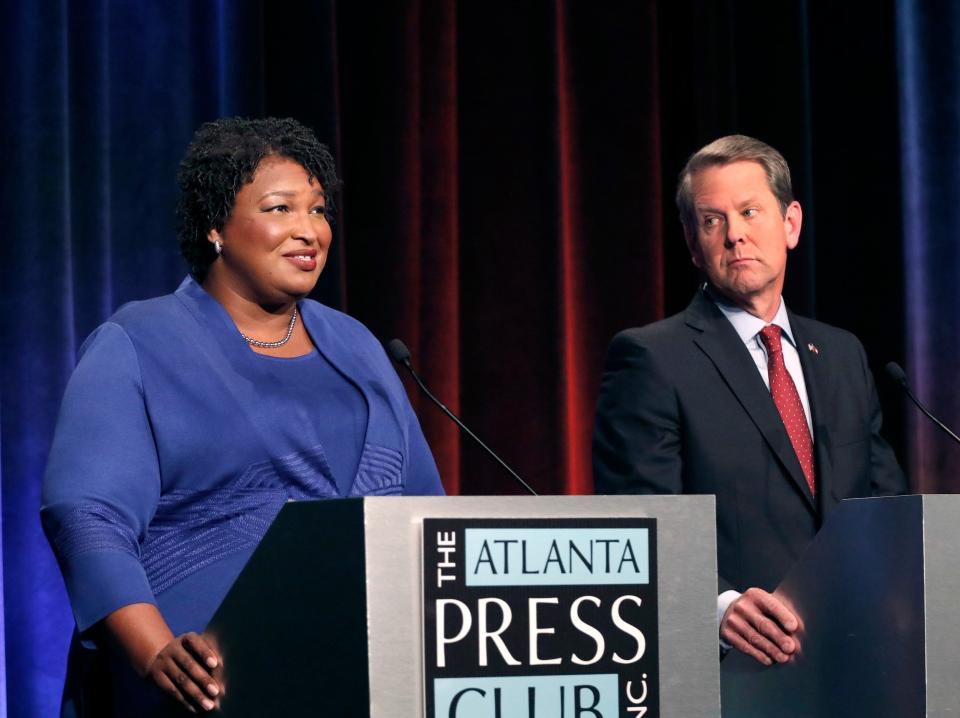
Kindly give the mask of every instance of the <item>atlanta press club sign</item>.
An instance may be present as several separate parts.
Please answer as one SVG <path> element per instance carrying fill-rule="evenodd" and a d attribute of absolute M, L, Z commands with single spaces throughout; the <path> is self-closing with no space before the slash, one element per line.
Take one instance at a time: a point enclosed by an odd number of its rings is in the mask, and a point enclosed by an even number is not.
<path fill-rule="evenodd" d="M 659 717 L 656 558 L 656 520 L 651 518 L 613 519 L 424 519 L 424 687 L 427 718 L 652 718 Z"/>

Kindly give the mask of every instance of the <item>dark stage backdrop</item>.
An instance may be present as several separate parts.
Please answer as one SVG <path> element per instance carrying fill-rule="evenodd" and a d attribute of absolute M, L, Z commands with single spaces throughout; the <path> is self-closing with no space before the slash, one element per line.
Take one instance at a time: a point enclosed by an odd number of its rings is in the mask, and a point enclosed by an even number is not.
<path fill-rule="evenodd" d="M 689 152 L 722 133 L 753 133 L 782 150 L 790 162 L 806 218 L 801 245 L 791 258 L 786 296 L 791 308 L 851 329 L 862 338 L 877 369 L 889 360 L 902 361 L 919 392 L 948 423 L 960 424 L 960 400 L 953 389 L 958 343 L 957 298 L 960 155 L 960 16 L 950 0 L 880 0 L 861 13 L 844 3 L 688 0 L 611 3 L 553 0 L 506 4 L 421 0 L 400 3 L 147 0 L 138 3 L 5 0 L 0 42 L 0 154 L 4 163 L 0 252 L 0 463 L 2 514 L 0 716 L 52 716 L 58 703 L 71 618 L 56 565 L 38 526 L 39 487 L 60 398 L 81 340 L 123 302 L 170 292 L 184 275 L 174 236 L 175 167 L 196 125 L 221 115 L 293 115 L 312 126 L 335 151 L 345 183 L 334 251 L 316 296 L 359 317 L 381 338 L 403 337 L 435 391 L 542 493 L 590 493 L 589 453 L 592 413 L 605 347 L 613 332 L 682 310 L 696 285 L 672 202 L 674 179 Z M 880 378 L 890 435 L 918 490 L 953 491 L 957 451 L 931 432 Z M 413 396 L 449 493 L 515 493 L 517 488 L 433 409 Z"/>

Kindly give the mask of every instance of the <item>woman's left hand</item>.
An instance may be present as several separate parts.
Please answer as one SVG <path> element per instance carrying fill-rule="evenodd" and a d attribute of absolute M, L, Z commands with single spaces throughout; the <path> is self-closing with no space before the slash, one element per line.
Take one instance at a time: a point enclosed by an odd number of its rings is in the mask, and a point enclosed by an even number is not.
<path fill-rule="evenodd" d="M 173 638 L 161 649 L 147 668 L 145 676 L 191 711 L 195 712 L 197 708 L 209 711 L 216 707 L 218 698 L 222 692 L 222 688 L 212 672 L 220 666 L 220 660 L 216 653 L 202 636 L 196 633 L 190 632 Z"/>
<path fill-rule="evenodd" d="M 153 604 L 139 603 L 125 606 L 113 612 L 104 619 L 106 629 L 128 658 L 138 674 L 153 683 L 192 712 L 214 710 L 224 689 L 219 677 L 223 660 L 205 637 L 193 632 L 174 637 L 170 629 L 157 608 Z"/>

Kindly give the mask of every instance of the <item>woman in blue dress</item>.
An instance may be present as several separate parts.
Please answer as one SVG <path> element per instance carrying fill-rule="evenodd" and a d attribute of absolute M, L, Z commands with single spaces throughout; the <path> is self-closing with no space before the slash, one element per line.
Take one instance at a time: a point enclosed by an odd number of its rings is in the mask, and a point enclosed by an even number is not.
<path fill-rule="evenodd" d="M 76 620 L 62 711 L 63 716 L 148 714 L 148 706 L 173 698 L 193 713 L 215 709 L 223 688 L 217 677 L 221 659 L 200 634 L 286 500 L 370 495 L 439 494 L 443 492 L 434 461 L 398 377 L 378 342 L 358 321 L 304 297 L 315 287 L 333 240 L 329 219 L 337 181 L 332 157 L 308 129 L 293 120 L 232 118 L 206 124 L 198 130 L 180 167 L 179 241 L 191 272 L 174 294 L 125 305 L 86 340 L 65 394 L 43 486 L 42 522 L 62 569 Z"/>

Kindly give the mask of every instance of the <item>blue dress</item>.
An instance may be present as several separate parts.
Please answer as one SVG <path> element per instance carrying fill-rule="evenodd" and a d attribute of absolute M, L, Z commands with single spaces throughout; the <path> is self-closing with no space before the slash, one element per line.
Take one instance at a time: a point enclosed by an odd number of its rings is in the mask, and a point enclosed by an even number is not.
<path fill-rule="evenodd" d="M 402 385 L 378 341 L 357 320 L 308 299 L 299 304 L 301 318 L 319 352 L 300 359 L 275 359 L 252 352 L 221 305 L 188 277 L 174 294 L 124 306 L 86 340 L 65 394 L 44 481 L 41 517 L 62 570 L 79 632 L 71 648 L 62 715 L 102 715 L 105 694 L 125 690 L 115 676 L 110 687 L 104 685 L 107 659 L 87 631 L 110 613 L 131 603 L 155 603 L 174 632 L 202 631 L 286 500 L 373 495 L 442 495 L 437 469 Z"/>

